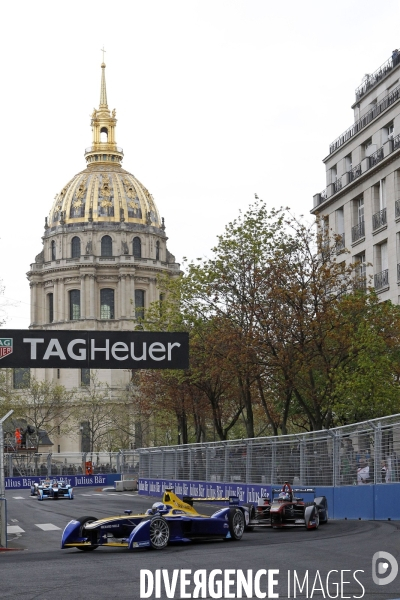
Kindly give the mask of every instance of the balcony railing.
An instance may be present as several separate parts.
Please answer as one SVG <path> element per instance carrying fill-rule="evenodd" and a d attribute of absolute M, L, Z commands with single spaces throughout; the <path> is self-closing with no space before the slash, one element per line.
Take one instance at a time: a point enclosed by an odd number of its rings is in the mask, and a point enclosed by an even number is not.
<path fill-rule="evenodd" d="M 378 150 L 369 157 L 369 167 L 371 168 L 380 162 L 384 157 L 384 151 L 382 146 Z"/>
<path fill-rule="evenodd" d="M 387 224 L 387 218 L 386 207 L 373 215 L 372 220 L 372 225 L 373 231 L 374 231 Z"/>
<path fill-rule="evenodd" d="M 355 90 L 356 98 L 356 102 L 364 95 L 370 90 L 378 84 L 391 70 L 399 64 L 400 60 L 400 53 L 393 53 L 391 58 L 390 58 L 377 69 L 374 73 L 367 75 L 361 85 Z"/>
<path fill-rule="evenodd" d="M 352 227 L 352 243 L 353 243 L 365 237 L 365 224 L 364 220 L 362 220 L 356 225 Z"/>
<path fill-rule="evenodd" d="M 331 154 L 344 144 L 360 131 L 366 127 L 372 121 L 390 106 L 396 102 L 400 97 L 400 86 L 397 86 L 394 90 L 389 93 L 378 103 L 359 119 L 333 142 L 330 144 L 329 153 Z"/>
<path fill-rule="evenodd" d="M 400 279 L 400 264 L 397 264 L 397 280 L 399 283 Z"/>
<path fill-rule="evenodd" d="M 350 182 L 353 181 L 358 178 L 361 174 L 362 173 L 361 168 L 361 163 L 357 165 L 349 171 L 349 176 Z"/>
<path fill-rule="evenodd" d="M 393 151 L 398 150 L 396 149 L 400 148 L 400 134 L 393 138 Z"/>
<path fill-rule="evenodd" d="M 388 287 L 389 283 L 388 276 L 388 269 L 374 275 L 374 282 L 375 290 L 379 291 L 380 290 L 384 288 Z"/>
<path fill-rule="evenodd" d="M 334 193 L 336 193 L 342 189 L 342 181 L 340 177 L 339 179 L 335 179 L 337 180 L 333 183 Z"/>
<path fill-rule="evenodd" d="M 395 203 L 395 217 L 396 219 L 400 217 L 400 200 L 396 200 Z"/>
<path fill-rule="evenodd" d="M 345 249 L 345 234 L 338 234 L 335 246 L 336 248 L 336 252 L 337 254 L 341 252 Z"/>

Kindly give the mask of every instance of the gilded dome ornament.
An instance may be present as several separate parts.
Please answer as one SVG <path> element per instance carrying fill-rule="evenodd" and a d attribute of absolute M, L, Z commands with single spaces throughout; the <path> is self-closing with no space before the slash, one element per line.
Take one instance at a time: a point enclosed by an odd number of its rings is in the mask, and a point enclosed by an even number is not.
<path fill-rule="evenodd" d="M 116 144 L 116 109 L 108 110 L 105 73 L 106 66 L 103 59 L 101 66 L 101 84 L 99 109 L 94 108 L 91 115 L 92 145 L 85 150 L 86 169 L 75 175 L 54 199 L 49 221 L 54 226 L 61 225 L 61 217 L 65 224 L 81 224 L 85 216 L 89 223 L 106 222 L 114 223 L 120 225 L 123 221 L 127 224 L 147 226 L 161 228 L 161 219 L 152 196 L 134 175 L 122 168 L 123 150 Z"/>

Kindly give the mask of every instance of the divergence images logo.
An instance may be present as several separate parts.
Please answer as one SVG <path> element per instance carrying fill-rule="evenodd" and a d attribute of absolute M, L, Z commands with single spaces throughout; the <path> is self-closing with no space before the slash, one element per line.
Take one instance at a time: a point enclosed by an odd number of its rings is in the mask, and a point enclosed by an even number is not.
<path fill-rule="evenodd" d="M 392 554 L 383 551 L 379 551 L 374 554 L 372 560 L 372 574 L 373 582 L 377 585 L 385 585 L 389 584 L 394 581 L 398 573 L 398 564 L 395 558 Z M 387 573 L 388 573 L 385 577 L 381 577 Z"/>
<path fill-rule="evenodd" d="M 11 338 L 0 338 L 0 359 L 5 358 L 3 357 L 7 356 L 13 352 L 13 339 Z"/>

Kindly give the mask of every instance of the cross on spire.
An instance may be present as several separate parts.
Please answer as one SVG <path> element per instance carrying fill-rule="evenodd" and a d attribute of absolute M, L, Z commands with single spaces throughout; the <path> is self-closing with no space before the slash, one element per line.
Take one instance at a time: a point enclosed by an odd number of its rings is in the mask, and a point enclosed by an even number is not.
<path fill-rule="evenodd" d="M 104 44 L 103 43 L 103 48 L 101 50 L 103 54 L 103 64 L 105 62 L 104 59 L 104 53 L 106 52 L 104 48 Z"/>

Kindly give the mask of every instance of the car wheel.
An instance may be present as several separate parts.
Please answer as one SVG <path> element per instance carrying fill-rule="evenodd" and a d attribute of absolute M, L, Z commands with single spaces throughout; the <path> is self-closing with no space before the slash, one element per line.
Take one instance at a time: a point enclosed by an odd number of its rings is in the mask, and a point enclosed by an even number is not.
<path fill-rule="evenodd" d="M 155 517 L 151 520 L 150 527 L 150 544 L 153 549 L 157 550 L 161 550 L 165 548 L 168 544 L 170 535 L 168 523 L 166 521 L 163 517 Z"/>
<path fill-rule="evenodd" d="M 89 542 L 91 536 L 87 536 L 87 532 L 84 531 L 86 523 L 90 523 L 98 520 L 94 517 L 89 516 L 85 516 L 77 519 L 76 519 L 80 524 L 79 533 L 79 537 L 89 537 Z M 92 544 L 89 546 L 77 546 L 77 550 L 78 549 L 82 551 L 91 551 L 95 550 L 98 546 L 97 544 L 90 543 Z"/>
<path fill-rule="evenodd" d="M 232 540 L 240 540 L 243 534 L 245 526 L 245 522 L 243 513 L 240 509 L 236 508 L 230 508 L 228 515 L 229 530 Z"/>
<path fill-rule="evenodd" d="M 309 524 L 306 524 L 306 529 L 310 530 L 314 529 L 318 529 L 320 522 L 319 516 L 319 512 L 317 508 L 315 506 L 314 512 L 310 519 L 315 521 L 315 526 L 311 526 L 310 528 Z"/>
<path fill-rule="evenodd" d="M 253 504 L 246 504 L 242 506 L 249 508 L 248 509 L 248 515 L 249 521 L 255 520 L 256 516 L 255 508 Z M 249 532 L 254 531 L 254 526 L 249 525 L 245 523 L 245 531 Z"/>

